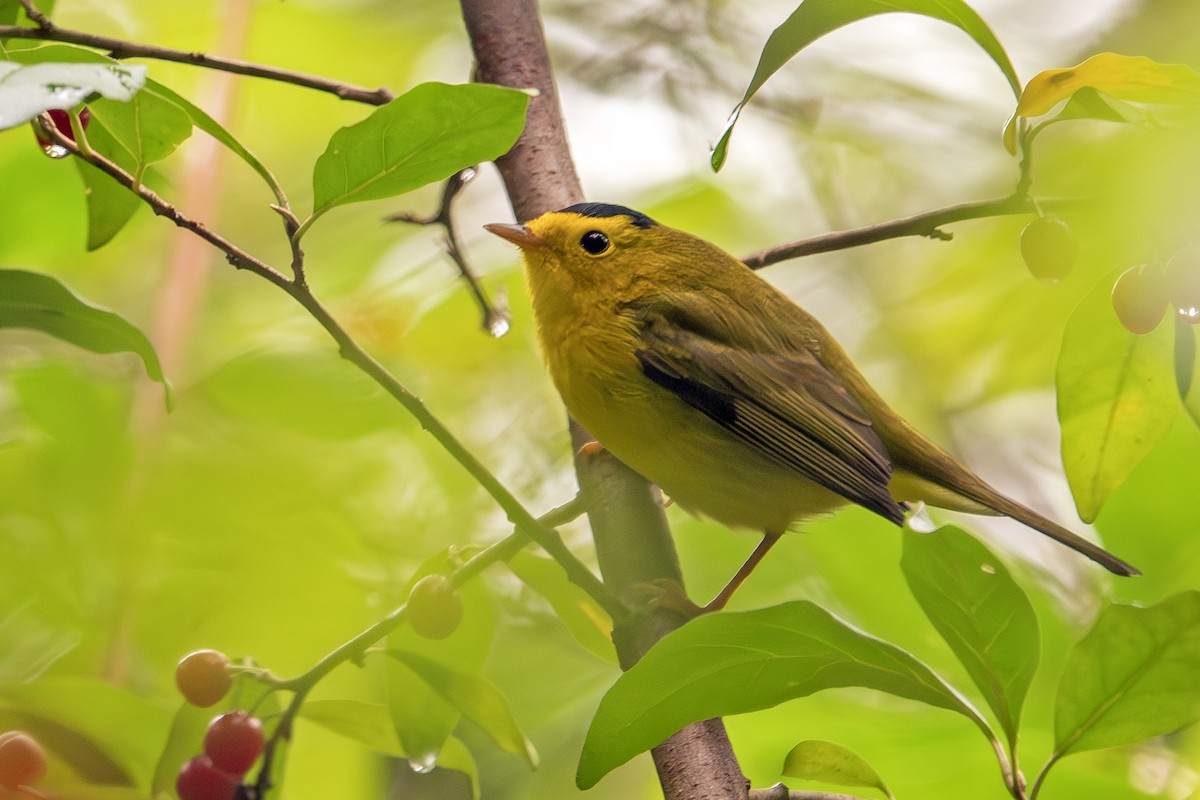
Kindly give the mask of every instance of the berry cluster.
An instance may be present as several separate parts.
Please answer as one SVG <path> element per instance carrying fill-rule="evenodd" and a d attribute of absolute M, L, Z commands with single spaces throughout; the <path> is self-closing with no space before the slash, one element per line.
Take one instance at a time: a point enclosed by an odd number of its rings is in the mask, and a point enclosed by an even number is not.
<path fill-rule="evenodd" d="M 40 744 L 30 735 L 21 731 L 8 731 L 0 734 L 0 796 L 8 796 L 11 791 L 20 796 L 28 795 L 39 796 L 30 789 L 45 775 L 47 764 L 47 756 Z"/>
<path fill-rule="evenodd" d="M 203 741 L 203 753 L 194 757 L 184 764 L 177 777 L 176 788 L 180 800 L 235 800 L 244 777 L 261 755 L 264 747 L 263 725 L 258 718 L 245 710 L 233 710 L 216 717 L 210 722 Z M 176 684 L 185 698 L 197 707 L 208 707 L 220 701 L 230 689 L 232 681 L 229 671 L 229 659 L 222 653 L 212 650 L 200 650 L 189 654 L 180 661 L 176 670 Z"/>

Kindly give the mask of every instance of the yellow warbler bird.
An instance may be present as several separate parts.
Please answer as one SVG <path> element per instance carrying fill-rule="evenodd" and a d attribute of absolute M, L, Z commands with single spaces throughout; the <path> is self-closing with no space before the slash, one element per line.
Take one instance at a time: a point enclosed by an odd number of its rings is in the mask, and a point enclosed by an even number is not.
<path fill-rule="evenodd" d="M 794 523 L 854 502 L 900 525 L 908 503 L 920 501 L 952 510 L 1009 516 L 1075 550 L 1120 576 L 1141 574 L 1134 567 L 1042 515 L 1002 495 L 896 414 L 865 380 L 844 351 L 819 322 L 734 257 L 706 241 L 621 206 L 587 202 L 543 215 L 524 225 L 491 224 L 484 227 L 522 248 L 539 339 L 551 374 L 569 412 L 610 452 L 654 483 L 682 507 L 729 525 L 763 531 L 764 540 L 708 609 L 720 608 L 777 539 Z"/>

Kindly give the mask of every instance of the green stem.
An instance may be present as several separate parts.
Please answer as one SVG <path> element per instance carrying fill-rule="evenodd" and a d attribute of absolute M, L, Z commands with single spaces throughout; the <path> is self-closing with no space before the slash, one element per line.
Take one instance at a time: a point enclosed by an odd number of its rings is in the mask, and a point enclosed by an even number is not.
<path fill-rule="evenodd" d="M 1040 771 L 1035 780 L 1029 795 L 1029 800 L 1036 800 L 1050 769 L 1062 756 L 1062 752 L 1055 752 L 1047 761 Z"/>
<path fill-rule="evenodd" d="M 269 779 L 275 750 L 282 741 L 290 738 L 293 724 L 309 693 L 323 678 L 344 663 L 361 661 L 370 648 L 400 626 L 407 619 L 407 602 L 327 654 L 305 673 L 290 679 L 279 679 L 267 671 L 246 671 L 275 690 L 291 691 L 294 695 L 280 716 L 279 722 L 265 746 L 262 766 L 255 784 L 256 796 L 261 799 L 269 788 Z M 460 586 L 491 565 L 509 560 L 528 544 L 529 538 L 517 529 L 507 536 L 483 550 L 453 571 L 448 577 L 453 585 Z M 536 523 L 549 529 L 564 524 L 581 515 L 586 508 L 582 498 L 578 495 L 570 501 L 549 511 L 537 518 Z"/>

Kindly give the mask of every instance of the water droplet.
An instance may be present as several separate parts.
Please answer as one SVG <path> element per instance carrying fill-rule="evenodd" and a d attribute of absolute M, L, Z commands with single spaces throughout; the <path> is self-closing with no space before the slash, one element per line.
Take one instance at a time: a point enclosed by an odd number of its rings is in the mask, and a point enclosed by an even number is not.
<path fill-rule="evenodd" d="M 410 767 L 415 773 L 422 774 L 427 774 L 431 772 L 436 768 L 437 764 L 435 755 L 431 753 L 421 758 L 410 758 L 408 762 Z"/>
<path fill-rule="evenodd" d="M 459 174 L 460 179 L 464 184 L 469 182 L 477 176 L 478 173 L 475 167 L 468 167 L 461 171 Z"/>
<path fill-rule="evenodd" d="M 994 565 L 987 563 L 982 563 L 980 566 L 981 571 L 986 574 L 992 575 L 996 574 L 996 569 Z"/>
<path fill-rule="evenodd" d="M 70 155 L 70 151 L 66 148 L 60 145 L 53 143 L 49 143 L 43 147 L 43 152 L 49 157 L 55 159 L 61 159 Z"/>
<path fill-rule="evenodd" d="M 1181 321 L 1190 324 L 1200 324 L 1200 307 L 1192 306 L 1180 307 L 1176 309 L 1178 317 Z"/>
<path fill-rule="evenodd" d="M 506 316 L 500 313 L 495 313 L 490 315 L 486 325 L 489 334 L 495 338 L 500 338 L 507 334 L 511 328 L 510 322 Z"/>

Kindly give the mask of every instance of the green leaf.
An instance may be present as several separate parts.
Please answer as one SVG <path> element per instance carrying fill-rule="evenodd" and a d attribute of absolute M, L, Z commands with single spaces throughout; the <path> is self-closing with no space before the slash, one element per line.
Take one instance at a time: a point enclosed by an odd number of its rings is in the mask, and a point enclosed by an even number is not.
<path fill-rule="evenodd" d="M 531 769 L 537 768 L 538 756 L 533 745 L 520 729 L 507 702 L 497 688 L 479 676 L 457 671 L 415 653 L 389 649 L 387 655 L 404 663 L 460 712 L 486 732 L 499 747 L 524 759 Z"/>
<path fill-rule="evenodd" d="M 473 164 L 493 160 L 509 150 L 523 130 L 529 95 L 523 92 L 484 84 L 452 85 L 425 82 L 383 106 L 362 121 L 334 132 L 326 150 L 317 160 L 313 173 L 314 211 L 310 222 L 335 206 L 398 195 L 448 177 Z"/>
<path fill-rule="evenodd" d="M 30 121 L 46 110 L 55 109 L 73 109 L 95 94 L 117 101 L 130 102 L 145 82 L 146 66 L 111 63 L 98 64 L 45 62 L 26 64 L 9 61 L 0 61 L 0 130 L 14 127 Z"/>
<path fill-rule="evenodd" d="M 1200 720 L 1200 591 L 1187 591 L 1148 608 L 1114 604 L 1103 611 L 1092 628 L 1068 655 L 1059 687 L 1055 710 L 1055 758 L 1071 753 L 1126 744 L 1165 734 Z"/>
<path fill-rule="evenodd" d="M 1022 706 L 1040 659 L 1040 642 L 1038 622 L 1029 599 L 1000 560 L 969 534 L 957 528 L 945 528 L 928 535 L 905 530 L 901 566 L 911 591 L 935 629 L 949 645 L 996 714 L 1011 743 L 1016 739 Z"/>
<path fill-rule="evenodd" d="M 148 376 L 168 387 L 156 354 L 150 342 L 140 330 L 117 314 L 85 303 L 51 276 L 27 271 L 0 269 L 0 328 L 26 328 L 38 330 L 96 353 L 106 354 L 124 352 L 134 353 L 141 358 Z"/>
<path fill-rule="evenodd" d="M 169 88 L 148 78 L 143 92 L 175 105 L 188 116 L 193 125 L 211 136 L 240 158 L 262 177 L 281 204 L 286 201 L 286 197 L 275 176 L 258 158 L 224 127 L 203 110 Z"/>
<path fill-rule="evenodd" d="M 691 722 L 766 708 L 829 688 L 853 686 L 867 687 L 963 714 L 993 739 L 986 722 L 969 702 L 913 656 L 895 646 L 857 630 L 809 601 L 799 601 L 749 612 L 708 614 L 667 635 L 613 685 L 601 702 L 588 732 L 577 774 L 577 784 L 585 790 L 618 765 L 655 746 Z"/>
<path fill-rule="evenodd" d="M 89 105 L 92 112 L 92 123 L 88 130 L 90 143 L 98 150 L 136 176 L 143 172 L 147 165 L 163 160 L 173 152 L 178 145 L 190 137 L 193 129 L 191 119 L 185 111 L 173 102 L 153 93 L 141 92 L 129 103 L 98 101 Z M 103 142 L 105 150 L 101 150 L 101 143 L 96 141 L 96 130 L 102 131 L 110 139 Z"/>
<path fill-rule="evenodd" d="M 877 788 L 888 798 L 894 797 L 874 768 L 857 753 L 839 744 L 821 740 L 806 740 L 795 745 L 785 758 L 782 775 L 844 786 L 867 787 Z"/>
<path fill-rule="evenodd" d="M 803 49 L 826 34 L 853 22 L 885 13 L 910 12 L 942 20 L 958 27 L 972 37 L 1000 68 L 1016 95 L 1020 93 L 1020 82 L 1005 51 L 988 26 L 971 7 L 961 0 L 803 0 L 787 20 L 773 31 L 764 47 L 754 74 L 742 98 L 735 107 L 714 149 L 711 160 L 714 171 L 719 171 L 724 163 L 732 130 L 743 108 L 772 75 Z"/>
<path fill-rule="evenodd" d="M 1144 335 L 1131 334 L 1121 326 L 1111 307 L 1110 296 L 1115 274 L 1101 280 L 1068 320 L 1057 366 L 1057 398 L 1064 465 L 1081 519 L 1091 522 L 1108 497 L 1169 431 L 1179 405 L 1174 378 L 1173 348 L 1170 326 L 1163 325 Z"/>
<path fill-rule="evenodd" d="M 356 741 L 377 752 L 399 758 L 406 758 L 406 753 L 398 738 L 386 706 L 349 699 L 332 700 L 308 700 L 301 707 L 299 716 L 329 730 Z"/>
<path fill-rule="evenodd" d="M 97 249 L 110 241 L 123 228 L 142 205 L 142 200 L 133 192 L 96 167 L 81 159 L 73 159 L 84 183 L 88 217 L 88 230 L 86 246 L 89 251 Z"/>
<path fill-rule="evenodd" d="M 508 567 L 521 581 L 544 597 L 553 607 L 559 619 L 568 629 L 579 643 L 599 658 L 615 663 L 616 655 L 611 638 L 612 622 L 607 613 L 583 590 L 568 580 L 562 566 L 552 559 L 536 555 L 528 551 L 522 551 L 507 562 Z"/>
<path fill-rule="evenodd" d="M 1073 67 L 1043 71 L 1032 78 L 1020 94 L 1017 106 L 1004 131 L 1004 142 L 1010 152 L 1015 152 L 1016 127 L 1019 119 L 1036 117 L 1045 114 L 1062 101 L 1083 90 L 1094 90 L 1115 99 L 1141 103 L 1192 106 L 1200 105 L 1200 74 L 1183 64 L 1162 64 L 1143 56 L 1127 56 L 1108 52 L 1095 55 Z"/>

